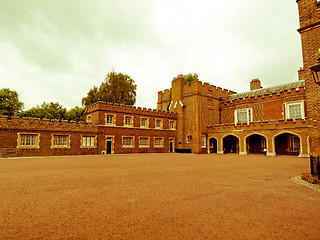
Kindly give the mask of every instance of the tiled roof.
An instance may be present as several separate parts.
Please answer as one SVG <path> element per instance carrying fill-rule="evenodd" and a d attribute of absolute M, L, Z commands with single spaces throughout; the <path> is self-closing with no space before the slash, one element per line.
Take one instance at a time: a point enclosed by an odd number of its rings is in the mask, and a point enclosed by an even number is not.
<path fill-rule="evenodd" d="M 290 91 L 293 89 L 298 89 L 301 87 L 305 87 L 305 81 L 303 80 L 302 80 L 295 82 L 291 83 L 268 88 L 263 88 L 246 92 L 236 94 L 232 94 L 228 97 L 227 101 L 233 101 L 239 99 L 250 97 L 250 98 L 254 98 L 259 96 L 263 96 L 272 94 L 276 94 L 280 93 L 284 91 Z"/>

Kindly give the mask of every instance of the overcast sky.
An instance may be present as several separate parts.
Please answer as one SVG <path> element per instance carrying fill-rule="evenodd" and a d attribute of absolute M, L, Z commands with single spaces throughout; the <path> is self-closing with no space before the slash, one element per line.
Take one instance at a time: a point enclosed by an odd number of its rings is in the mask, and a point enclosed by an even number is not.
<path fill-rule="evenodd" d="M 299 80 L 297 72 L 302 65 L 300 36 L 296 30 L 299 26 L 297 5 L 295 0 L 157 0 L 18 0 L 0 0 L 0 88 L 9 88 L 18 92 L 21 101 L 25 103 L 25 109 L 47 102 L 58 102 L 68 109 L 81 105 L 81 100 L 93 86 L 100 86 L 106 74 L 113 70 L 132 76 L 138 86 L 137 91 L 137 106 L 152 108 L 156 108 L 157 92 L 169 88 L 174 77 L 180 74 L 197 73 L 201 81 L 239 92 L 249 91 L 249 82 L 256 77 L 261 79 L 263 87 L 269 87 Z"/>

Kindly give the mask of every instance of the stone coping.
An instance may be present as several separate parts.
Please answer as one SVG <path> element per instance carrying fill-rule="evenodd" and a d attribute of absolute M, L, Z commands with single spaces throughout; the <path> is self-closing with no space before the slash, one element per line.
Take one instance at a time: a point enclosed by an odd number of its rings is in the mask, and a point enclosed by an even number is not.
<path fill-rule="evenodd" d="M 320 192 L 320 185 L 318 184 L 312 184 L 307 182 L 303 180 L 302 179 L 300 175 L 299 176 L 293 177 L 291 179 L 293 182 L 304 186 Z"/>

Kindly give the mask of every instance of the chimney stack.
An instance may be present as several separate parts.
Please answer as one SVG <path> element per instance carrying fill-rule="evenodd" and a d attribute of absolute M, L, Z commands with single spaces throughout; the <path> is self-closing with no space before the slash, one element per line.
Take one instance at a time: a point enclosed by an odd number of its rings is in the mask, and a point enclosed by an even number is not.
<path fill-rule="evenodd" d="M 255 78 L 257 79 L 253 79 L 250 83 L 250 90 L 254 90 L 262 88 L 261 84 L 261 80 L 260 82 L 259 78 Z"/>

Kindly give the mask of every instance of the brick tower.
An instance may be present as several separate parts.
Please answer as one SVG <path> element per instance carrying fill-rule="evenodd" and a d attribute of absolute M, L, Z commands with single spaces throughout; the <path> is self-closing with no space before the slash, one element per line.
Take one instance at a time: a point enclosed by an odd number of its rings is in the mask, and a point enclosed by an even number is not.
<path fill-rule="evenodd" d="M 317 56 L 319 52 L 320 48 L 320 0 L 297 0 L 299 12 L 300 27 L 298 30 L 301 36 L 302 49 L 303 57 L 303 69 L 299 71 L 299 74 L 303 76 L 305 80 L 306 86 L 307 110 L 308 111 L 309 125 L 311 125 L 313 129 L 312 133 L 310 135 L 310 152 L 313 160 L 315 156 L 318 160 L 320 156 L 320 87 L 314 81 L 310 68 L 310 66 L 316 64 L 317 60 Z M 315 175 L 319 175 L 318 168 L 315 163 L 311 167 L 312 171 Z"/>

